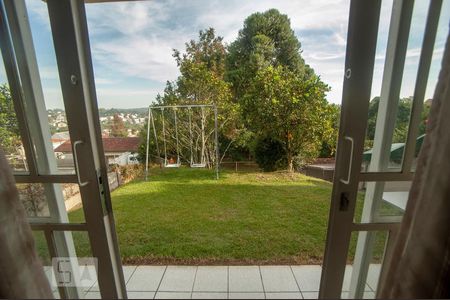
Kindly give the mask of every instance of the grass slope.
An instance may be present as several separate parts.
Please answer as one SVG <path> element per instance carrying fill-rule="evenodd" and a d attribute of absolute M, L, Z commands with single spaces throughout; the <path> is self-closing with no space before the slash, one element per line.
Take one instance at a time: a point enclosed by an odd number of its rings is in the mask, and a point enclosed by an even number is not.
<path fill-rule="evenodd" d="M 179 169 L 152 169 L 149 181 L 136 180 L 119 188 L 112 193 L 112 199 L 117 231 L 122 259 L 125 264 L 302 264 L 321 263 L 323 258 L 332 185 L 327 182 L 300 174 L 283 172 L 265 173 L 254 172 L 244 173 L 222 172 L 220 180 L 214 180 L 214 174 L 211 170 L 181 168 Z M 83 232 L 72 232 L 78 257 L 91 256 L 87 233 Z M 379 259 L 383 252 L 386 234 L 382 233 L 375 243 L 375 260 Z M 36 233 L 36 242 L 39 253 L 48 259 L 45 240 L 42 234 Z M 84 222 L 83 209 L 69 213 L 70 222 Z M 349 262 L 353 258 L 357 235 L 353 233 L 349 253 Z M 357 206 L 356 216 L 360 216 L 362 205 Z M 363 198 L 362 192 L 358 198 L 359 205 Z"/>

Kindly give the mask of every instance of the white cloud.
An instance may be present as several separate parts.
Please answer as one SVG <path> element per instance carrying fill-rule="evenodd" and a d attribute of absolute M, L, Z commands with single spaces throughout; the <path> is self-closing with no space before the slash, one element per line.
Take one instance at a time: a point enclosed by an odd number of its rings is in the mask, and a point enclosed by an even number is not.
<path fill-rule="evenodd" d="M 42 79 L 53 80 L 59 80 L 59 75 L 56 66 L 46 65 L 44 65 L 40 67 L 39 72 Z"/>
<path fill-rule="evenodd" d="M 111 70 L 115 72 L 114 76 L 126 76 L 135 77 L 157 81 L 163 83 L 167 80 L 174 80 L 178 74 L 178 70 L 172 54 L 172 45 L 166 43 L 166 42 L 155 37 L 141 37 L 133 35 L 128 37 L 124 37 L 119 40 L 92 43 L 92 51 L 95 61 Z"/>
<path fill-rule="evenodd" d="M 95 82 L 97 86 L 102 85 L 112 85 L 118 83 L 118 80 L 116 80 L 95 76 Z"/>
<path fill-rule="evenodd" d="M 153 102 L 159 92 L 159 89 L 144 89 L 122 88 L 97 88 L 97 98 L 99 107 L 114 107 L 118 108 L 129 107 L 141 107 L 149 105 Z"/>
<path fill-rule="evenodd" d="M 111 71 L 116 76 L 123 76 L 145 79 L 163 84 L 166 80 L 173 80 L 179 75 L 172 53 L 173 48 L 184 50 L 184 42 L 197 37 L 198 30 L 214 26 L 218 35 L 222 35 L 228 44 L 236 38 L 245 18 L 255 12 L 262 12 L 274 7 L 289 16 L 292 28 L 299 34 L 302 43 L 303 55 L 309 64 L 322 76 L 323 80 L 332 85 L 336 82 L 340 82 L 345 52 L 347 21 L 349 4 L 346 0 L 326 1 L 272 1 L 268 0 L 245 2 L 235 0 L 226 2 L 217 0 L 200 3 L 168 2 L 157 1 L 87 5 L 87 13 L 91 37 L 91 44 L 94 60 L 94 66 L 98 69 L 96 73 L 105 78 L 111 78 Z M 317 39 L 301 39 L 303 30 L 328 30 L 328 40 L 317 43 Z M 339 102 L 340 98 L 333 97 L 332 101 Z M 325 65 L 328 69 L 324 72 L 320 71 Z M 333 86 L 333 90 L 340 89 Z"/>

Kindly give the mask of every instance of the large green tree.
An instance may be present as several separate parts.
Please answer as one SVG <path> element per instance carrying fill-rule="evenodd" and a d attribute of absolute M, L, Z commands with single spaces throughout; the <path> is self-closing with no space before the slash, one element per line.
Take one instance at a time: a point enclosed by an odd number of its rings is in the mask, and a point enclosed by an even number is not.
<path fill-rule="evenodd" d="M 317 155 L 323 139 L 330 140 L 332 133 L 332 116 L 328 114 L 333 112 L 325 98 L 325 94 L 329 89 L 306 63 L 301 56 L 301 45 L 290 25 L 290 19 L 274 8 L 262 13 L 254 13 L 246 19 L 237 39 L 229 47 L 226 78 L 231 83 L 235 101 L 239 103 L 246 126 L 254 132 L 257 139 L 263 136 L 270 136 L 283 142 L 285 150 L 288 169 L 292 170 L 294 166 L 294 158 L 305 159 Z"/>
<path fill-rule="evenodd" d="M 287 162 L 288 170 L 293 170 L 295 157 L 306 158 L 317 155 L 323 139 L 331 131 L 333 121 L 329 116 L 329 107 L 324 94 L 329 88 L 316 76 L 311 76 L 308 80 L 283 66 L 270 66 L 258 71 L 243 99 L 243 115 L 251 129 L 276 138 L 283 143 Z"/>
<path fill-rule="evenodd" d="M 301 45 L 290 25 L 290 21 L 287 15 L 281 14 L 277 9 L 271 9 L 262 13 L 255 13 L 249 16 L 244 22 L 243 29 L 239 30 L 238 38 L 228 47 L 229 53 L 227 61 L 227 79 L 231 82 L 236 101 L 239 101 L 246 92 L 258 70 L 270 66 L 283 66 L 297 75 L 307 78 L 312 75 L 313 71 L 306 65 L 300 54 L 301 50 Z"/>

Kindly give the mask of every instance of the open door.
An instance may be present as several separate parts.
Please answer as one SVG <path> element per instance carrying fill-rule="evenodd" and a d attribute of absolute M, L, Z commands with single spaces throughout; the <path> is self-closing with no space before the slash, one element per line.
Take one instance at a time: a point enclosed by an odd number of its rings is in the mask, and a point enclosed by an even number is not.
<path fill-rule="evenodd" d="M 414 0 L 398 0 L 393 2 L 391 12 L 384 67 L 372 149 L 364 151 L 369 107 L 377 44 L 377 38 L 382 2 L 378 0 L 366 1 L 353 0 L 351 4 L 349 22 L 340 129 L 326 247 L 320 289 L 319 298 L 364 298 L 369 290 L 373 298 L 377 291 L 379 282 L 382 282 L 384 266 L 392 259 L 390 255 L 403 213 L 407 206 L 408 193 L 415 168 L 415 160 L 423 138 L 419 131 L 424 100 L 442 4 L 442 0 L 433 0 L 429 2 L 428 12 L 424 26 L 424 32 L 409 115 L 409 124 L 405 138 L 401 144 L 393 140 L 396 123 L 407 48 L 413 13 Z"/>
<path fill-rule="evenodd" d="M 86 291 L 97 282 L 102 298 L 126 298 L 125 286 L 115 230 L 99 123 L 98 113 L 84 5 L 84 1 L 56 0 L 39 1 L 45 16 L 51 25 L 54 50 L 60 82 L 60 92 L 63 99 L 72 148 L 74 167 L 63 169 L 56 163 L 55 155 L 50 138 L 50 131 L 40 73 L 32 38 L 42 38 L 42 36 L 33 36 L 28 19 L 28 12 L 24 0 L 16 1 L 2 1 L 0 8 L 0 44 L 5 71 L 17 119 L 24 156 L 24 163 L 17 167 L 13 166 L 15 178 L 19 189 L 29 189 L 33 194 L 30 198 L 39 194 L 41 198 L 38 204 L 44 209 L 35 209 L 28 217 L 35 236 L 35 240 L 38 250 L 47 249 L 40 254 L 47 257 L 55 277 L 52 283 L 55 295 L 64 298 L 84 298 Z M 79 189 L 83 208 L 83 215 L 74 221 L 69 218 L 64 201 L 63 184 L 72 184 Z M 79 257 L 92 257 L 92 265 L 80 265 Z M 90 286 L 79 286 L 84 277 L 89 277 Z"/>

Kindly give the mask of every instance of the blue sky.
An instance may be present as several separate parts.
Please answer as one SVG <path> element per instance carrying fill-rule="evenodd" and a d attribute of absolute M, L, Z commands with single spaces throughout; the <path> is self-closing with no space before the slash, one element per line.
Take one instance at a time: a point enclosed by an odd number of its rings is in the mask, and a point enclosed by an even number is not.
<path fill-rule="evenodd" d="M 196 38 L 199 30 L 214 26 L 218 35 L 223 36 L 226 43 L 230 43 L 236 38 L 245 18 L 253 12 L 261 12 L 271 8 L 276 8 L 289 16 L 292 28 L 302 44 L 303 57 L 332 89 L 327 95 L 328 101 L 336 103 L 341 102 L 349 5 L 348 0 L 286 0 L 260 0 L 244 1 L 196 0 L 184 1 L 168 0 L 162 1 L 154 1 L 121 2 L 86 5 L 99 107 L 119 108 L 143 107 L 149 105 L 158 93 L 162 93 L 166 81 L 176 79 L 178 72 L 172 53 L 173 48 L 183 50 L 185 41 Z M 47 11 L 45 2 L 38 0 L 26 0 L 46 100 L 47 108 L 63 108 L 63 103 L 60 88 Z M 417 0 L 415 5 L 401 94 L 403 97 L 412 95 L 423 34 L 426 14 L 429 1 Z M 392 0 L 383 0 L 372 95 L 379 96 Z M 444 1 L 430 77 L 426 97 L 432 97 L 438 74 L 450 17 L 450 1 Z M 0 76 L 4 80 L 4 72 Z"/>

